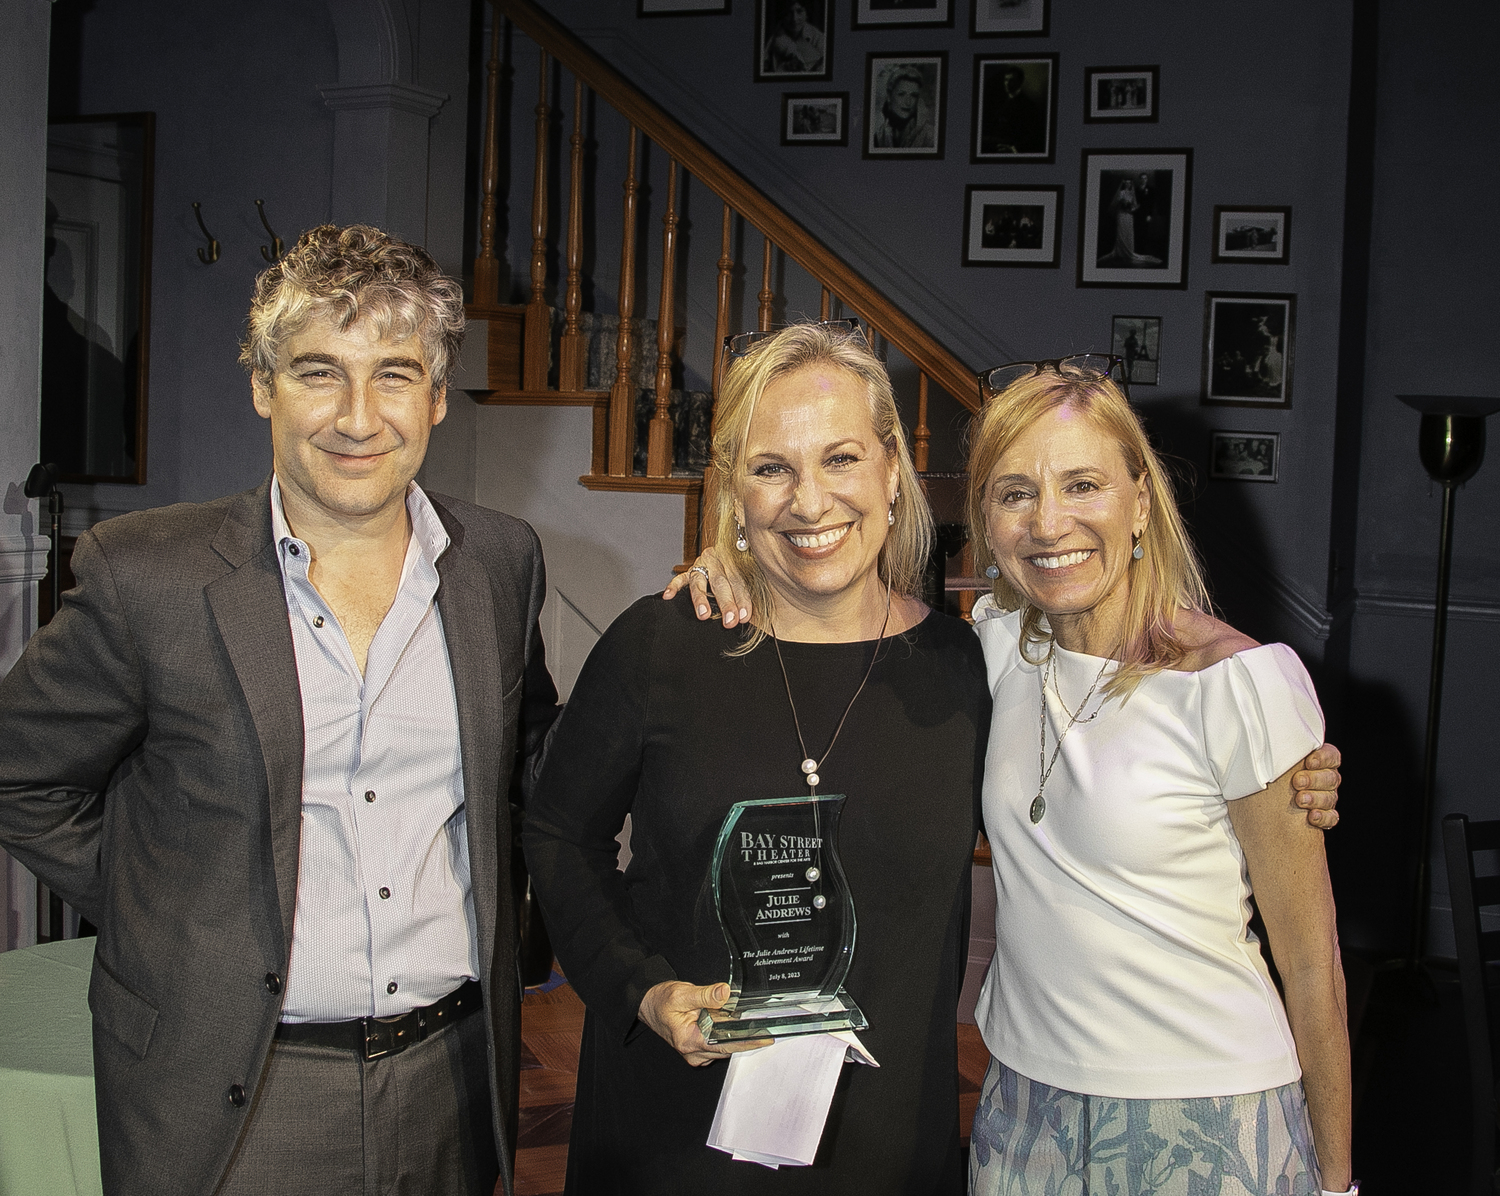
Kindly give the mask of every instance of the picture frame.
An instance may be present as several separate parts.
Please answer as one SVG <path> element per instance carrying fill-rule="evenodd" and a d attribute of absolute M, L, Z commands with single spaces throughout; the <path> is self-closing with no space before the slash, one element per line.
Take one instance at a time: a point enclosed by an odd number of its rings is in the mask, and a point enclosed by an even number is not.
<path fill-rule="evenodd" d="M 1053 163 L 1055 154 L 1058 74 L 1058 56 L 1055 52 L 1020 56 L 974 55 L 972 117 L 973 141 L 970 148 L 971 163 Z"/>
<path fill-rule="evenodd" d="M 1211 260 L 1215 263 L 1230 263 L 1288 265 L 1292 209 L 1288 206 L 1257 207 L 1249 206 L 1216 206 L 1213 210 L 1214 247 Z"/>
<path fill-rule="evenodd" d="M 1207 405 L 1289 408 L 1291 404 L 1295 342 L 1296 294 L 1209 292 L 1205 296 L 1205 323 L 1202 380 L 1202 402 Z"/>
<path fill-rule="evenodd" d="M 828 81 L 832 78 L 834 0 L 755 0 L 754 82 Z"/>
<path fill-rule="evenodd" d="M 1162 318 L 1154 316 L 1117 316 L 1112 317 L 1111 353 L 1124 359 L 1126 368 L 1126 379 L 1129 385 L 1159 385 Z"/>
<path fill-rule="evenodd" d="M 637 0 L 637 18 L 708 15 L 730 15 L 732 0 Z"/>
<path fill-rule="evenodd" d="M 819 93 L 782 93 L 781 130 L 780 145 L 785 146 L 848 146 L 849 92 L 823 92 Z"/>
<path fill-rule="evenodd" d="M 1059 186 L 1017 186 L 969 184 L 965 189 L 963 266 L 987 266 L 1058 267 L 1060 259 L 1060 227 L 1063 205 L 1063 188 Z"/>
<path fill-rule="evenodd" d="M 1191 149 L 1110 150 L 1087 149 L 1082 152 L 1077 285 L 1081 287 L 1126 287 L 1150 289 L 1186 289 L 1188 273 L 1188 232 L 1191 203 Z"/>
<path fill-rule="evenodd" d="M 1089 123 L 1121 124 L 1126 123 L 1154 123 L 1158 121 L 1159 66 L 1090 67 L 1085 70 L 1085 89 L 1084 122 Z"/>
<path fill-rule="evenodd" d="M 946 117 L 947 51 L 903 53 L 869 52 L 866 57 L 865 88 L 865 134 L 863 156 L 868 159 L 943 159 Z"/>
<path fill-rule="evenodd" d="M 953 8 L 956 0 L 851 0 L 851 30 L 952 27 L 954 23 Z"/>
<path fill-rule="evenodd" d="M 1277 483 L 1279 476 L 1279 433 L 1220 430 L 1213 430 L 1210 437 L 1209 466 L 1209 479 L 1265 483 Z"/>
<path fill-rule="evenodd" d="M 1050 0 L 971 0 L 970 37 L 1015 36 L 1048 36 L 1050 29 Z"/>
<path fill-rule="evenodd" d="M 60 482 L 146 484 L 147 467 L 152 287 L 155 113 L 147 111 L 56 117 L 46 125 L 44 288 L 40 303 L 43 368 L 40 398 L 40 459 L 58 465 Z"/>

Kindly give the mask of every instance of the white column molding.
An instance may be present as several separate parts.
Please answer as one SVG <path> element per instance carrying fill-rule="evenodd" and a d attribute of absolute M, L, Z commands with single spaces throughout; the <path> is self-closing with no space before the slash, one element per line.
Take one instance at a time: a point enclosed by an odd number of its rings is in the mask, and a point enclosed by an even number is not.
<path fill-rule="evenodd" d="M 35 627 L 37 607 L 37 584 L 46 577 L 50 536 L 13 534 L 0 536 L 0 676 L 9 671 Z M 33 945 L 36 940 L 36 883 L 32 874 L 4 852 L 0 850 L 0 910 L 4 915 L 0 928 L 0 951 Z"/>
<path fill-rule="evenodd" d="M 371 223 L 404 240 L 420 244 L 426 239 L 429 123 L 449 97 L 404 82 L 325 84 L 319 88 L 325 103 L 335 114 L 332 213 L 334 223 Z"/>

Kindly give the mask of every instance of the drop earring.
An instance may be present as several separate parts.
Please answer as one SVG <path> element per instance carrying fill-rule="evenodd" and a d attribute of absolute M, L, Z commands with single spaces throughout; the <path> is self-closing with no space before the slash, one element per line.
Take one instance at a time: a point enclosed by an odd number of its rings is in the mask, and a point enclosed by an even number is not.
<path fill-rule="evenodd" d="M 1139 535 L 1136 535 L 1132 553 L 1132 559 L 1139 561 L 1144 557 L 1144 549 L 1140 541 Z"/>
<path fill-rule="evenodd" d="M 736 519 L 737 537 L 735 544 L 736 549 L 741 552 L 747 552 L 749 547 L 745 531 L 742 525 Z"/>
<path fill-rule="evenodd" d="M 888 524 L 893 526 L 895 522 L 894 509 L 895 504 L 899 499 L 899 490 L 898 488 L 888 508 Z"/>
<path fill-rule="evenodd" d="M 984 571 L 987 578 L 994 580 L 998 578 L 1000 574 L 998 566 L 992 563 Z"/>

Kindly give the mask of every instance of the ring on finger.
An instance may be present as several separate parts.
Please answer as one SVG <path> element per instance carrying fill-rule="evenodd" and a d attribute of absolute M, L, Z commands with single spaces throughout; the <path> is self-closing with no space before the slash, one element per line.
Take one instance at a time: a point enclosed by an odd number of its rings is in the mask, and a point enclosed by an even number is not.
<path fill-rule="evenodd" d="M 694 564 L 687 571 L 689 575 L 696 573 L 701 574 L 706 584 L 710 582 L 709 572 L 703 566 Z"/>

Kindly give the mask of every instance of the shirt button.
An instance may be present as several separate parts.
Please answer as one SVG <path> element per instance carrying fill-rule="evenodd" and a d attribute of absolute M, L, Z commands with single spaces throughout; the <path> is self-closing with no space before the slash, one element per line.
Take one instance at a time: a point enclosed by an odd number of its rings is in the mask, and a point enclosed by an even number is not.
<path fill-rule="evenodd" d="M 378 891 L 379 895 L 381 899 L 389 899 L 392 891 L 387 887 L 382 886 Z"/>
<path fill-rule="evenodd" d="M 374 790 L 369 790 L 364 793 L 364 798 L 367 803 L 373 803 L 376 799 L 376 794 Z"/>
<path fill-rule="evenodd" d="M 398 989 L 398 984 L 394 981 L 390 981 L 387 986 L 387 993 L 392 995 L 396 993 Z"/>
<path fill-rule="evenodd" d="M 269 972 L 265 975 L 264 982 L 265 986 L 269 993 L 276 995 L 280 994 L 282 987 L 282 982 L 280 977 L 274 973 Z"/>
<path fill-rule="evenodd" d="M 324 625 L 324 621 L 323 617 L 319 615 L 314 617 L 312 621 L 314 628 L 320 628 Z"/>
<path fill-rule="evenodd" d="M 231 1104 L 236 1108 L 243 1107 L 246 1102 L 246 1094 L 244 1088 L 238 1084 L 232 1084 L 228 1091 L 228 1097 Z"/>

